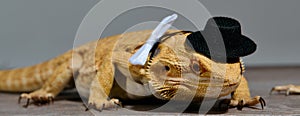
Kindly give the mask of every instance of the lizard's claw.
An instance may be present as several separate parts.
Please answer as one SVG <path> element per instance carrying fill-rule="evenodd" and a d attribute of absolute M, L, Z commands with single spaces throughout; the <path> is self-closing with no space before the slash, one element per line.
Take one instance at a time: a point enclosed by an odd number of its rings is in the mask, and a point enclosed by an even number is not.
<path fill-rule="evenodd" d="M 91 108 L 94 108 L 100 111 L 104 110 L 105 109 L 114 109 L 116 110 L 120 107 L 122 107 L 122 103 L 117 99 L 111 99 L 109 100 L 100 100 L 92 101 L 90 100 L 88 105 L 86 111 Z"/>
<path fill-rule="evenodd" d="M 245 107 L 248 107 L 253 106 L 257 104 L 260 104 L 262 109 L 264 109 L 265 105 L 266 107 L 266 103 L 265 101 L 262 97 L 258 96 L 257 96 L 253 98 L 248 100 L 242 99 L 237 100 L 229 99 L 225 99 L 220 102 L 219 107 L 220 109 L 221 107 L 221 105 L 225 104 L 229 107 L 235 107 L 239 110 L 241 110 Z"/>
<path fill-rule="evenodd" d="M 25 105 L 22 106 L 25 108 L 27 108 L 29 106 L 30 100 L 31 99 L 27 98 L 27 101 Z M 18 103 L 19 105 L 21 102 L 22 96 L 19 96 Z"/>
<path fill-rule="evenodd" d="M 51 94 L 41 94 L 41 92 L 35 92 L 31 93 L 28 93 L 30 94 L 24 93 L 19 96 L 18 103 L 20 104 L 22 99 L 27 99 L 27 101 L 25 105 L 22 106 L 25 108 L 27 108 L 29 106 L 31 99 L 35 104 L 40 105 L 54 103 L 54 96 Z"/>
<path fill-rule="evenodd" d="M 270 92 L 271 95 L 274 91 L 277 91 L 278 93 L 282 91 L 286 91 L 285 92 L 286 95 L 290 95 L 290 93 L 300 93 L 300 87 L 299 86 L 291 85 L 286 85 L 282 86 L 277 86 L 273 87 L 271 91 Z"/>
<path fill-rule="evenodd" d="M 261 97 L 260 97 L 259 101 L 261 105 L 262 109 L 265 109 L 263 108 L 267 105 L 266 104 L 265 100 Z"/>

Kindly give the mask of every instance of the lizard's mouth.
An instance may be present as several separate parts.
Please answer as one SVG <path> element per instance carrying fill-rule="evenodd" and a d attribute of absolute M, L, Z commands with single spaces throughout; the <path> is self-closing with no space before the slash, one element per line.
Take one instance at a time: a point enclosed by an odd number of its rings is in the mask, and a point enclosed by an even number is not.
<path fill-rule="evenodd" d="M 150 81 L 149 83 L 151 90 L 152 94 L 156 97 L 160 99 L 167 100 L 169 100 L 173 98 L 176 100 L 183 100 L 187 98 L 181 97 L 175 97 L 178 96 L 191 96 L 196 99 L 201 98 L 207 97 L 212 98 L 218 98 L 218 97 L 227 95 L 233 91 L 239 84 L 238 79 L 236 80 L 219 79 L 213 81 L 208 78 L 207 79 L 193 80 L 189 78 L 188 79 L 184 78 L 167 78 L 164 82 L 156 81 Z M 215 93 L 215 92 L 219 92 L 220 93 L 216 94 Z"/>
<path fill-rule="evenodd" d="M 149 83 L 149 87 L 151 91 L 152 94 L 157 98 L 164 100 L 169 100 L 174 97 L 177 91 L 179 85 L 178 83 L 174 84 L 162 84 L 161 82 L 155 81 L 150 81 Z"/>

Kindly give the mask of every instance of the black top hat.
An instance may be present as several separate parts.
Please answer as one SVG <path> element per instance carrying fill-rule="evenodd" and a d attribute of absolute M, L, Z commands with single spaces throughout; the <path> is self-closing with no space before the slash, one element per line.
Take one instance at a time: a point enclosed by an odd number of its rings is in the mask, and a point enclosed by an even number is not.
<path fill-rule="evenodd" d="M 240 23 L 236 20 L 231 18 L 225 17 L 214 17 L 209 19 L 203 31 L 200 31 L 194 32 L 187 36 L 187 41 L 188 39 L 190 43 L 196 52 L 200 53 L 210 58 L 214 58 L 215 60 L 222 59 L 228 60 L 225 62 L 230 62 L 230 60 L 235 59 L 239 59 L 239 57 L 242 57 L 248 55 L 252 53 L 256 50 L 256 45 L 252 40 L 245 36 L 241 34 L 241 27 Z M 225 54 L 226 50 L 226 58 L 224 58 Z M 224 49 L 225 46 L 225 50 Z"/>

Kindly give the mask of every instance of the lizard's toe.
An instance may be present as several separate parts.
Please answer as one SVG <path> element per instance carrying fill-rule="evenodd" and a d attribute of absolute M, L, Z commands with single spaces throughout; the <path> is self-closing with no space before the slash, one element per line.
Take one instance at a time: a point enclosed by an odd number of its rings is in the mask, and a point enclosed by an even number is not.
<path fill-rule="evenodd" d="M 291 84 L 289 85 L 277 86 L 273 87 L 271 91 L 270 92 L 271 95 L 274 91 L 277 91 L 279 93 L 283 91 L 284 91 L 286 95 L 295 94 L 296 94 L 300 93 L 300 87 L 298 86 L 296 86 Z"/>
<path fill-rule="evenodd" d="M 31 98 L 26 97 L 25 98 L 23 94 L 23 96 L 21 95 L 20 95 L 18 100 L 18 104 L 20 104 L 22 99 L 27 99 L 26 105 L 25 103 L 23 106 L 25 108 L 27 108 L 29 106 Z"/>
<path fill-rule="evenodd" d="M 237 107 L 238 110 L 242 110 L 245 105 L 244 102 L 244 100 L 239 100 Z"/>
<path fill-rule="evenodd" d="M 117 110 L 118 108 L 122 107 L 122 106 L 121 102 L 117 99 L 112 99 L 108 100 L 97 100 L 89 101 L 89 104 L 86 110 L 91 109 L 89 108 L 93 108 L 100 111 L 105 110 L 109 110 L 113 109 Z"/>
<path fill-rule="evenodd" d="M 41 92 L 34 92 L 32 93 L 28 93 L 30 94 L 24 93 L 19 96 L 19 98 L 18 103 L 20 104 L 22 99 L 27 99 L 27 101 L 25 105 L 22 106 L 26 108 L 29 106 L 31 100 L 32 101 L 33 101 L 34 104 L 39 105 L 47 104 L 52 103 L 53 105 L 54 100 L 54 96 L 51 94 L 49 94 Z"/>
<path fill-rule="evenodd" d="M 219 106 L 223 104 L 227 104 L 229 105 L 227 106 L 232 108 L 236 107 L 238 110 L 242 110 L 245 107 L 249 107 L 254 106 L 258 104 L 260 104 L 262 109 L 264 109 L 265 105 L 266 107 L 266 103 L 265 101 L 262 97 L 258 96 L 255 97 L 251 99 L 226 99 L 221 101 L 220 103 L 223 103 L 221 104 L 219 104 Z"/>

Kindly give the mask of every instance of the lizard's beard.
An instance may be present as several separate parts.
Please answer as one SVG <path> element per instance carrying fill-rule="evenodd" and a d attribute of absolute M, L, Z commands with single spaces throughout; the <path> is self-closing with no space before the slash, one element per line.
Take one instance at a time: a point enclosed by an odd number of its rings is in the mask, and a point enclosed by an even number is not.
<path fill-rule="evenodd" d="M 156 98 L 164 100 L 172 100 L 170 99 L 179 100 L 184 100 L 188 99 L 199 100 L 205 98 L 218 98 L 222 96 L 225 96 L 231 93 L 238 85 L 239 79 L 235 80 L 237 82 L 230 81 L 230 83 L 226 80 L 221 79 L 217 80 L 210 80 L 210 78 L 204 78 L 198 77 L 198 80 L 195 75 L 193 78 L 192 74 L 187 74 L 183 76 L 185 77 L 179 77 L 173 78 L 175 77 L 163 77 L 166 79 L 162 81 L 157 80 L 153 80 L 149 81 L 149 87 L 151 92 Z M 219 93 L 215 93 L 218 89 Z"/>
<path fill-rule="evenodd" d="M 156 98 L 164 100 L 169 100 L 173 97 L 174 97 L 178 88 L 178 85 L 173 85 L 175 86 L 169 85 L 162 85 L 161 82 L 155 81 L 154 82 L 153 80 L 149 82 L 149 87 L 151 92 Z"/>

